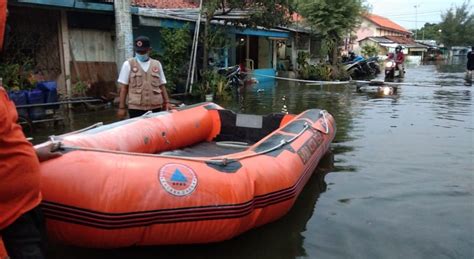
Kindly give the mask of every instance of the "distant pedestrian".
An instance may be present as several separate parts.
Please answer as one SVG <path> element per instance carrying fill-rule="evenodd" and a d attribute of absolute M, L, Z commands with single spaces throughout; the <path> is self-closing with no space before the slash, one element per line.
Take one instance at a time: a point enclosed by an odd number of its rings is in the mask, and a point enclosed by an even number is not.
<path fill-rule="evenodd" d="M 468 52 L 467 57 L 467 69 L 466 80 L 468 84 L 472 84 L 472 75 L 474 68 L 474 46 L 472 46 L 471 49 L 472 50 Z"/>
<path fill-rule="evenodd" d="M 474 69 L 474 46 L 472 46 L 471 49 L 472 50 L 468 52 L 467 57 L 467 70 L 469 71 L 473 71 Z"/>
<path fill-rule="evenodd" d="M 169 106 L 169 98 L 165 86 L 166 80 L 161 63 L 157 60 L 150 58 L 151 47 L 149 38 L 144 36 L 140 36 L 135 39 L 134 44 L 135 57 L 129 59 L 123 63 L 119 76 L 118 81 L 121 87 L 120 94 L 119 110 L 117 114 L 118 118 L 124 118 L 126 114 L 126 108 L 128 107 L 129 118 L 138 117 L 144 114 L 148 111 L 158 112 L 164 110 L 168 110 Z M 128 102 L 126 107 L 126 101 L 128 95 Z"/>

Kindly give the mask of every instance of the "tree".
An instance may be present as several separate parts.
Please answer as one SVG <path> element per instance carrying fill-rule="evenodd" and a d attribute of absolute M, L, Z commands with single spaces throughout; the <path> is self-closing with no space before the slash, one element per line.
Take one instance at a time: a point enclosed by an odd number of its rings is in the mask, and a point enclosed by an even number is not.
<path fill-rule="evenodd" d="M 358 27 L 363 13 L 366 9 L 364 6 L 364 0 L 304 0 L 299 6 L 299 10 L 306 19 L 310 26 L 324 38 L 329 50 L 331 54 L 329 56 L 331 64 L 335 65 L 337 62 L 338 52 L 338 48 L 343 37 Z"/>
<path fill-rule="evenodd" d="M 420 39 L 420 35 L 424 41 L 424 39 L 429 40 L 434 40 L 439 41 L 440 39 L 440 25 L 435 23 L 425 23 L 425 25 L 421 28 L 417 30 L 412 30 L 413 33 L 418 35 L 418 39 Z"/>
<path fill-rule="evenodd" d="M 260 26 L 268 28 L 280 25 L 287 25 L 290 21 L 290 15 L 293 10 L 292 5 L 286 0 L 250 0 L 246 1 L 238 0 L 203 0 L 203 4 L 202 13 L 205 19 L 203 37 L 203 71 L 207 70 L 210 43 L 211 33 L 211 21 L 218 15 L 225 15 L 234 10 L 243 10 L 247 13 L 239 19 L 229 19 L 221 18 L 226 24 L 240 25 L 248 27 L 253 27 Z"/>
<path fill-rule="evenodd" d="M 461 6 L 457 6 L 450 8 L 447 12 L 442 14 L 442 21 L 439 26 L 441 31 L 440 36 L 441 42 L 447 47 L 467 45 L 474 45 L 474 15 L 470 13 L 471 6 L 470 5 L 470 1 L 465 1 Z"/>
<path fill-rule="evenodd" d="M 188 26 L 183 27 L 185 28 L 177 29 L 162 29 L 161 32 L 163 38 L 162 43 L 164 47 L 164 51 L 163 56 L 159 58 L 162 62 L 166 73 L 167 82 L 166 86 L 170 92 L 174 91 L 176 87 L 184 76 L 186 76 L 186 70 L 185 70 L 189 55 L 188 53 L 189 45 L 190 40 L 191 42 L 191 37 Z M 154 58 L 158 56 L 156 52 L 153 52 Z"/>

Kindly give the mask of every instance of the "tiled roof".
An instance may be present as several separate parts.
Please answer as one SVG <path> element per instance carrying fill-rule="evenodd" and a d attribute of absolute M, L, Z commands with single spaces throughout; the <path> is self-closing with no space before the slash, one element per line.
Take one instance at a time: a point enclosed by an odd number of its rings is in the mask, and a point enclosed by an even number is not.
<path fill-rule="evenodd" d="M 390 43 L 394 42 L 390 40 L 382 36 L 383 37 L 367 37 L 361 40 L 359 40 L 359 42 L 364 41 L 368 39 L 369 39 L 375 42 L 380 43 Z"/>
<path fill-rule="evenodd" d="M 416 44 L 416 41 L 415 43 L 414 39 L 403 36 L 383 36 L 387 39 L 399 44 Z"/>
<path fill-rule="evenodd" d="M 175 9 L 194 8 L 199 8 L 199 6 L 198 1 L 188 0 L 132 0 L 132 5 L 135 6 L 152 8 L 165 9 Z"/>
<path fill-rule="evenodd" d="M 370 21 L 381 27 L 385 29 L 392 30 L 408 34 L 411 34 L 411 32 L 410 32 L 401 26 L 399 25 L 387 18 L 373 14 L 366 14 L 365 17 L 366 18 Z"/>

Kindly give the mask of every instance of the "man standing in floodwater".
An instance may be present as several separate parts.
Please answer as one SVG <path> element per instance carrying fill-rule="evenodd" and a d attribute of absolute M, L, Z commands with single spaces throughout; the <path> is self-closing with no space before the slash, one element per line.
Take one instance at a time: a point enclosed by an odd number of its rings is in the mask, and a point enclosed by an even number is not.
<path fill-rule="evenodd" d="M 149 38 L 145 36 L 140 36 L 135 39 L 134 44 L 135 57 L 131 58 L 124 62 L 118 78 L 118 82 L 121 86 L 120 93 L 120 99 L 119 110 L 117 114 L 119 118 L 124 118 L 126 114 L 126 99 L 128 95 L 128 111 L 130 118 L 141 116 L 148 111 L 157 112 L 169 109 L 169 98 L 165 86 L 166 80 L 161 63 L 157 60 L 150 58 L 151 47 Z"/>
<path fill-rule="evenodd" d="M 468 52 L 467 57 L 467 67 L 466 82 L 467 84 L 472 85 L 472 72 L 474 69 L 474 46 L 472 46 L 471 49 L 472 50 Z"/>

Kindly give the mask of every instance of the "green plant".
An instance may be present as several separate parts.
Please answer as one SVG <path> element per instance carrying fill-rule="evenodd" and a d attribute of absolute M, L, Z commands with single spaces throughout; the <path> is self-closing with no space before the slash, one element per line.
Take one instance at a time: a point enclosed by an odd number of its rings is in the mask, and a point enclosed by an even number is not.
<path fill-rule="evenodd" d="M 332 71 L 333 69 L 331 65 L 327 64 L 319 64 L 315 66 L 315 70 L 316 74 L 318 80 L 327 81 L 332 80 Z"/>
<path fill-rule="evenodd" d="M 86 93 L 90 86 L 91 85 L 81 80 L 80 80 L 75 83 L 74 83 L 72 88 L 74 97 L 75 96 L 79 96 L 81 97 L 86 96 Z"/>
<path fill-rule="evenodd" d="M 36 83 L 33 76 L 33 63 L 31 58 L 25 58 L 20 60 L 7 60 L 1 63 L 0 64 L 0 78 L 2 78 L 3 86 L 6 90 L 25 90 L 33 88 Z"/>
<path fill-rule="evenodd" d="M 310 53 L 305 51 L 300 51 L 299 53 L 298 51 L 297 62 L 298 66 L 300 69 L 304 68 L 308 66 L 308 61 L 310 57 Z"/>
<path fill-rule="evenodd" d="M 187 74 L 187 64 L 189 57 L 188 52 L 191 40 L 189 29 L 187 26 L 179 29 L 162 29 L 161 34 L 163 38 L 163 46 L 164 52 L 161 54 L 153 50 L 150 56 L 161 60 L 167 81 L 166 86 L 170 93 L 174 91 L 182 78 L 185 78 Z"/>
<path fill-rule="evenodd" d="M 217 97 L 227 99 L 230 95 L 231 88 L 227 83 L 227 79 L 223 76 L 213 70 L 208 70 L 202 73 L 202 77 L 200 82 L 196 86 L 198 87 L 193 87 L 194 95 L 198 95 L 203 96 L 208 94 L 212 94 Z"/>
<path fill-rule="evenodd" d="M 338 65 L 334 66 L 326 63 L 322 63 L 315 65 L 308 65 L 299 70 L 301 79 L 305 79 L 321 81 L 342 80 L 347 80 L 349 77 L 346 70 L 341 66 L 343 65 Z"/>
<path fill-rule="evenodd" d="M 359 26 L 361 20 L 361 16 L 366 9 L 363 0 L 304 0 L 299 3 L 299 11 L 306 19 L 308 23 L 321 37 L 325 39 L 324 43 L 327 47 L 329 59 L 332 65 L 337 64 L 338 50 L 343 37 Z"/>
<path fill-rule="evenodd" d="M 378 51 L 376 47 L 372 45 L 364 45 L 362 48 L 362 54 L 366 57 L 372 57 L 377 55 L 378 53 Z"/>

